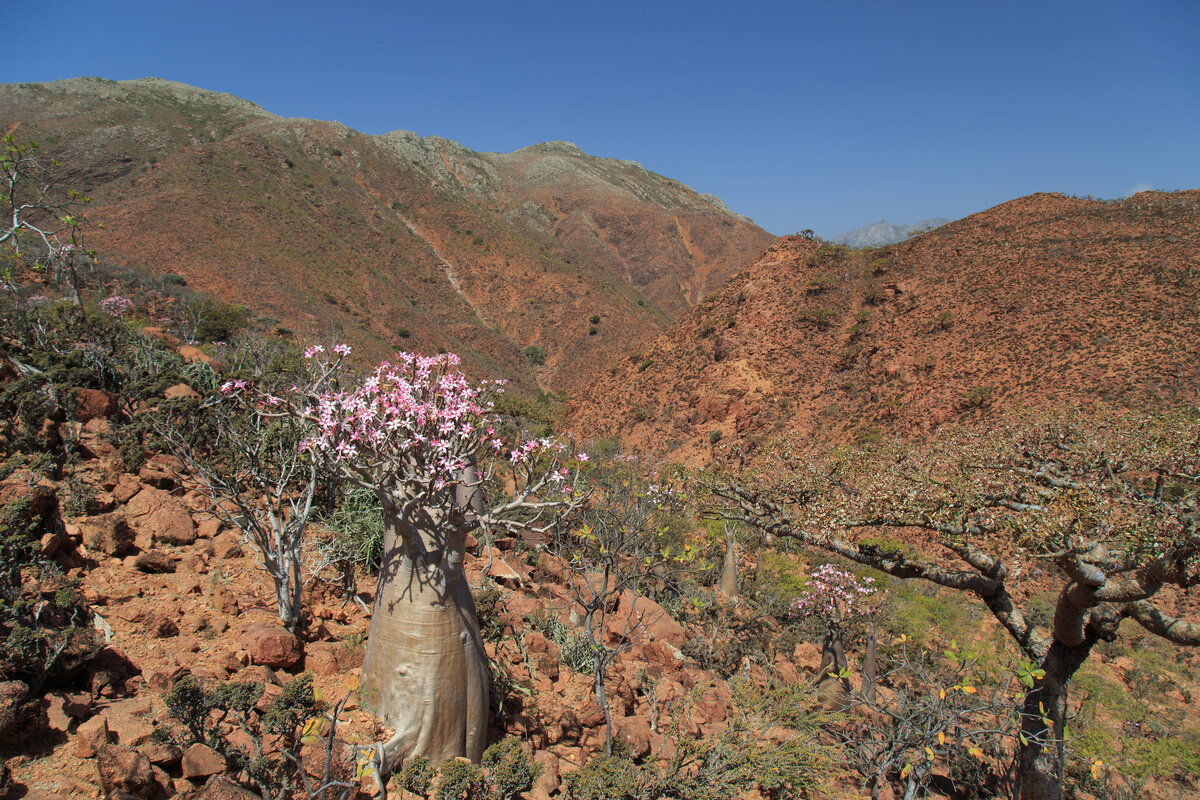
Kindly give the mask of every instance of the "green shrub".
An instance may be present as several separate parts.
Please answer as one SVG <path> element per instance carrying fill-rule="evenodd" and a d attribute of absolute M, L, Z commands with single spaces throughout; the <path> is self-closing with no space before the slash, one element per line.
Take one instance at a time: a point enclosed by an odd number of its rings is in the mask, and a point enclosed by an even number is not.
<path fill-rule="evenodd" d="M 601 317 L 597 314 L 593 314 L 589 320 L 592 325 L 598 325 L 601 321 Z"/>
<path fill-rule="evenodd" d="M 639 800 L 644 782 L 640 768 L 627 758 L 606 755 L 591 758 L 583 767 L 566 777 L 566 797 L 570 800 Z"/>
<path fill-rule="evenodd" d="M 399 783 L 404 790 L 422 797 L 426 796 L 430 790 L 435 771 L 427 756 L 419 755 L 411 758 L 405 763 L 399 775 Z"/>
<path fill-rule="evenodd" d="M 710 445 L 714 445 L 719 442 L 723 435 L 723 431 L 720 429 L 714 429 L 710 431 L 708 437 Z"/>
<path fill-rule="evenodd" d="M 997 388 L 993 385 L 983 385 L 965 390 L 961 393 L 960 398 L 966 407 L 982 408 L 987 406 L 991 403 Z"/>
<path fill-rule="evenodd" d="M 883 435 L 880 426 L 875 423 L 862 423 L 854 429 L 852 436 L 856 445 L 860 447 L 865 447 L 883 442 Z"/>
<path fill-rule="evenodd" d="M 311 675 L 306 674 L 291 680 L 260 716 L 255 708 L 264 691 L 261 683 L 234 682 L 206 685 L 191 675 L 181 677 L 164 696 L 168 713 L 182 724 L 183 731 L 177 744 L 185 748 L 194 742 L 205 744 L 224 756 L 233 771 L 242 771 L 262 797 L 279 800 L 292 797 L 302 784 L 297 757 L 306 723 L 321 711 L 313 691 Z M 233 728 L 245 735 L 232 742 L 228 735 Z M 279 757 L 280 751 L 291 754 L 293 758 Z"/>
<path fill-rule="evenodd" d="M 863 301 L 869 305 L 879 305 L 888 297 L 887 292 L 883 287 L 875 286 L 868 286 L 863 293 Z"/>
<path fill-rule="evenodd" d="M 443 763 L 439 769 L 438 787 L 434 795 L 434 800 L 484 800 L 487 796 L 487 787 L 482 768 L 478 765 L 463 760 L 453 759 Z"/>
<path fill-rule="evenodd" d="M 533 763 L 523 748 L 520 740 L 513 736 L 507 736 L 487 748 L 483 753 L 482 762 L 488 773 L 488 781 L 493 791 L 492 797 L 502 800 L 508 800 L 532 788 L 533 783 L 541 773 L 541 765 Z"/>
<path fill-rule="evenodd" d="M 407 327 L 401 326 L 397 330 L 397 335 L 399 338 L 406 339 L 411 337 L 411 331 Z"/>
<path fill-rule="evenodd" d="M 959 597 L 929 587 L 902 581 L 892 589 L 893 612 L 880 617 L 881 626 L 893 636 L 905 635 L 919 644 L 927 643 L 932 632 L 939 629 L 949 636 L 964 640 L 969 633 L 968 610 Z"/>
<path fill-rule="evenodd" d="M 827 308 L 818 308 L 816 309 L 808 309 L 801 313 L 801 320 L 807 322 L 811 323 L 822 329 L 829 327 L 837 314 L 834 310 Z"/>
<path fill-rule="evenodd" d="M 540 366 L 544 364 L 546 354 L 544 349 L 537 345 L 530 345 L 524 349 L 524 355 L 529 362 L 536 366 Z"/>

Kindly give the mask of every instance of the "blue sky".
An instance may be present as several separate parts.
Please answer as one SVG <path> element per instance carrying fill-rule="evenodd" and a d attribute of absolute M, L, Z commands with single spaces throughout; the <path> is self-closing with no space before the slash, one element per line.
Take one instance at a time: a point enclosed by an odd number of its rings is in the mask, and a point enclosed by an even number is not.
<path fill-rule="evenodd" d="M 454 139 L 476 150 L 508 151 L 544 140 L 570 140 L 594 155 L 628 159 L 714 195 L 776 234 L 811 228 L 828 237 L 882 219 L 905 223 L 936 216 L 956 218 L 1034 191 L 1116 197 L 1138 188 L 1200 188 L 1200 4 L 1193 0 L 1126 2 L 927 1 L 729 2 L 428 2 L 150 2 L 65 0 L 37 16 L 43 30 L 0 54 L 0 82 L 47 81 L 83 75 L 125 79 L 154 75 L 244 97 L 279 115 L 333 119 L 370 134 L 402 129 Z"/>

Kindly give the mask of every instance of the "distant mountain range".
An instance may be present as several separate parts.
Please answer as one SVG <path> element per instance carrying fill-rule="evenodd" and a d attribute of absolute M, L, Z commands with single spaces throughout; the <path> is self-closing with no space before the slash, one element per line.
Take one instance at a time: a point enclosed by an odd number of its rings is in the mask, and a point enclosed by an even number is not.
<path fill-rule="evenodd" d="M 301 338 L 339 334 L 368 357 L 386 357 L 396 349 L 458 352 L 473 375 L 507 378 L 527 390 L 580 390 L 604 366 L 665 327 L 753 260 L 776 238 L 711 197 L 629 161 L 592 157 L 568 142 L 546 142 L 507 154 L 475 152 L 447 139 L 400 131 L 372 137 L 334 122 L 281 118 L 246 100 L 156 78 L 125 81 L 80 78 L 49 83 L 0 85 L 0 130 L 16 129 L 18 139 L 36 141 L 63 165 L 55 181 L 93 196 L 88 218 L 105 224 L 88 238 L 105 259 L 181 276 L 193 287 L 254 309 L 269 326 Z"/>
<path fill-rule="evenodd" d="M 858 228 L 833 238 L 831 242 L 856 248 L 871 247 L 878 247 L 903 241 L 914 234 L 938 228 L 951 221 L 945 218 L 932 218 L 908 225 L 896 224 L 884 220 Z"/>

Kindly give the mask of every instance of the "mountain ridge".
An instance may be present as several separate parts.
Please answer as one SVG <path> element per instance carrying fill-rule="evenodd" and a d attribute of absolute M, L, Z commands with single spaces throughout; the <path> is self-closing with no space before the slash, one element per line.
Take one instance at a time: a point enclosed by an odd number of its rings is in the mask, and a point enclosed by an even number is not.
<path fill-rule="evenodd" d="M 690 308 L 775 238 L 683 184 L 624 160 L 594 158 L 568 142 L 538 143 L 507 154 L 477 152 L 451 140 L 398 130 L 374 137 L 335 122 L 279 117 L 248 101 L 155 78 L 121 82 L 81 78 L 51 83 L 0 86 L 0 125 L 23 121 L 22 136 L 38 139 L 65 166 L 58 180 L 87 190 L 95 200 L 88 216 L 106 225 L 90 237 L 103 256 L 157 273 L 175 272 L 203 291 L 252 306 L 294 335 L 325 337 L 337 328 L 369 357 L 384 357 L 397 348 L 459 351 L 474 375 L 509 378 L 523 391 L 582 389 L 591 375 Z"/>
<path fill-rule="evenodd" d="M 949 219 L 938 217 L 924 220 L 911 224 L 897 224 L 884 220 L 860 227 L 832 238 L 830 241 L 836 244 L 844 244 L 854 248 L 877 247 L 901 242 L 915 234 L 938 228 L 950 222 Z"/>

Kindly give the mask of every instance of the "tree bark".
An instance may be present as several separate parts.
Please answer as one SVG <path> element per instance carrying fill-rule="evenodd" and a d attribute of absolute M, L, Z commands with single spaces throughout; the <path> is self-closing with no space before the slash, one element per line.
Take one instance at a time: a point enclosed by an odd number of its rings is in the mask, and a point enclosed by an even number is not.
<path fill-rule="evenodd" d="M 1046 673 L 1025 696 L 1022 711 L 1022 733 L 1024 740 L 1021 750 L 1014 796 L 1020 800 L 1061 800 L 1064 757 L 1064 737 L 1069 680 L 1088 657 L 1098 637 L 1090 629 L 1083 643 L 1076 645 L 1067 645 L 1055 640 L 1040 666 Z"/>
<path fill-rule="evenodd" d="M 389 775 L 410 758 L 421 754 L 436 764 L 459 756 L 478 762 L 485 746 L 489 680 L 474 602 L 462 573 L 463 543 L 468 525 L 462 520 L 440 520 L 424 514 L 420 520 L 406 521 L 400 517 L 400 501 L 390 496 L 382 496 L 385 516 L 384 550 L 362 675 L 363 704 L 397 732 L 390 740 L 376 747 L 375 765 L 381 776 Z"/>

